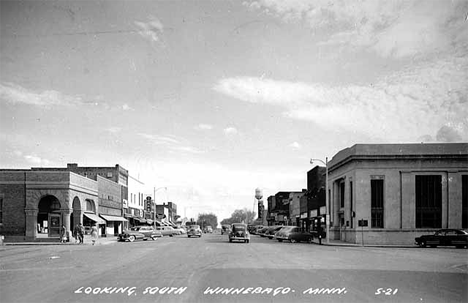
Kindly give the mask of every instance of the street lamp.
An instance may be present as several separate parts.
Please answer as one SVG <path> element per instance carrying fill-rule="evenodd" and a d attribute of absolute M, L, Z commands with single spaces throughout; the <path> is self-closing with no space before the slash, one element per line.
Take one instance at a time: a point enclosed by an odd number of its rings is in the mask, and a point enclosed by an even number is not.
<path fill-rule="evenodd" d="M 313 164 L 314 161 L 316 161 L 320 162 L 325 165 L 326 169 L 326 178 L 325 191 L 326 197 L 325 195 L 326 203 L 326 213 L 325 217 L 326 225 L 326 243 L 329 244 L 329 226 L 330 218 L 327 216 L 330 216 L 329 206 L 328 191 L 328 157 L 326 157 L 324 163 L 322 160 L 318 159 L 312 159 L 310 160 L 310 164 Z"/>
<path fill-rule="evenodd" d="M 165 189 L 167 192 L 167 187 L 163 187 L 155 188 L 154 186 L 154 200 L 153 198 L 154 208 L 153 216 L 154 222 L 153 221 L 154 227 L 155 231 L 156 229 L 156 199 L 155 195 L 157 191 L 161 189 Z"/>

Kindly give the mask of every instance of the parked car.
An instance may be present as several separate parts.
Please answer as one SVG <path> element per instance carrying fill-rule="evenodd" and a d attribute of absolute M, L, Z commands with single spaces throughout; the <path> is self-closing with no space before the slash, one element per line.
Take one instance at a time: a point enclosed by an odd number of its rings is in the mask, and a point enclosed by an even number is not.
<path fill-rule="evenodd" d="M 468 232 L 464 230 L 458 229 L 441 229 L 437 231 L 432 235 L 423 235 L 419 237 L 415 238 L 415 244 L 419 245 L 420 247 L 424 247 L 428 246 L 432 247 L 443 246 L 455 246 L 458 248 L 468 247 Z"/>
<path fill-rule="evenodd" d="M 186 228 L 178 227 L 180 228 L 176 228 L 174 229 L 180 233 L 177 234 L 185 234 L 188 232 L 184 229 Z"/>
<path fill-rule="evenodd" d="M 299 242 L 307 242 L 311 243 L 313 239 L 313 235 L 311 233 L 304 231 L 299 227 L 295 226 L 286 226 L 282 228 L 277 232 L 276 233 L 274 237 L 280 242 L 284 240 L 286 240 L 292 243 Z"/>
<path fill-rule="evenodd" d="M 155 230 L 150 226 L 136 226 L 124 231 L 118 235 L 118 241 L 127 241 L 132 242 L 139 239 L 146 240 L 150 238 L 155 241 L 158 237 L 162 237 L 162 233 L 156 230 Z"/>
<path fill-rule="evenodd" d="M 170 226 L 160 226 L 156 227 L 156 230 L 161 232 L 163 236 L 168 236 L 172 237 L 172 236 L 180 234 L 180 231 L 178 231 L 174 230 L 174 228 Z"/>
<path fill-rule="evenodd" d="M 268 232 L 270 226 L 267 226 L 262 228 L 258 231 L 258 235 L 260 235 L 262 237 L 266 237 L 266 233 Z"/>
<path fill-rule="evenodd" d="M 250 241 L 250 235 L 247 229 L 247 225 L 242 223 L 233 223 L 231 226 L 229 236 L 229 242 L 238 241 L 242 241 L 245 243 L 249 243 Z"/>
<path fill-rule="evenodd" d="M 207 233 L 213 233 L 213 230 L 211 226 L 206 226 L 204 232 Z"/>
<path fill-rule="evenodd" d="M 191 225 L 188 231 L 187 230 L 187 235 L 189 238 L 193 236 L 194 237 L 196 236 L 201 237 L 202 235 L 202 231 L 199 225 Z"/>
<path fill-rule="evenodd" d="M 273 239 L 276 232 L 277 232 L 282 228 L 285 226 L 270 226 L 266 232 L 265 231 L 265 236 L 269 238 L 269 239 Z"/>

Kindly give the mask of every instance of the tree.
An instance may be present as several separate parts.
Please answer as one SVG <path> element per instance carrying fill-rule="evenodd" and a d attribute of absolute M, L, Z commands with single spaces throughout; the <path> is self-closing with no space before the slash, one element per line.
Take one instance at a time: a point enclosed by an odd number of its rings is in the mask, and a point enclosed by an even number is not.
<path fill-rule="evenodd" d="M 217 217 L 216 215 L 212 213 L 208 213 L 208 214 L 203 213 L 198 215 L 197 224 L 200 225 L 201 228 L 205 228 L 206 226 L 210 226 L 214 229 L 216 228 L 218 224 Z"/>
<path fill-rule="evenodd" d="M 246 208 L 242 209 L 238 209 L 234 211 L 231 215 L 231 217 L 227 219 L 223 219 L 221 222 L 222 225 L 229 225 L 233 223 L 244 223 L 249 224 L 253 222 L 256 215 L 256 213 L 252 211 L 250 211 Z"/>

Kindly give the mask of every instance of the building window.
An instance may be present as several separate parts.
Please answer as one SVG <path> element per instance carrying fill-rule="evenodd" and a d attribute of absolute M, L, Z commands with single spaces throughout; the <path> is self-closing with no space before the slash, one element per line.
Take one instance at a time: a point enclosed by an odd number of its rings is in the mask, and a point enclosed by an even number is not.
<path fill-rule="evenodd" d="M 113 176 L 112 172 L 107 172 L 107 176 L 108 178 L 112 178 Z"/>
<path fill-rule="evenodd" d="M 349 227 L 353 228 L 353 220 L 354 222 L 353 215 L 353 183 L 351 180 L 350 185 L 350 216 L 351 226 Z"/>
<path fill-rule="evenodd" d="M 441 228 L 442 210 L 442 176 L 438 175 L 420 175 L 416 177 L 416 228 Z"/>
<path fill-rule="evenodd" d="M 340 207 L 343 208 L 344 208 L 345 196 L 345 184 L 343 179 L 340 183 Z"/>
<path fill-rule="evenodd" d="M 94 204 L 92 200 L 86 199 L 86 211 L 93 212 L 93 213 L 97 212 L 95 210 Z"/>
<path fill-rule="evenodd" d="M 4 224 L 3 223 L 3 200 L 4 200 L 2 195 L 1 197 L 0 195 L 0 225 Z"/>
<path fill-rule="evenodd" d="M 462 228 L 468 228 L 468 175 L 462 175 Z"/>
<path fill-rule="evenodd" d="M 371 180 L 371 228 L 384 228 L 384 180 Z"/>

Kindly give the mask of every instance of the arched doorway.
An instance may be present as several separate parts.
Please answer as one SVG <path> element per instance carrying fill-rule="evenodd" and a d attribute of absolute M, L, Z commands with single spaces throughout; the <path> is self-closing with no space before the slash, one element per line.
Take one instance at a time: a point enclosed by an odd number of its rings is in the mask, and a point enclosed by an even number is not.
<path fill-rule="evenodd" d="M 76 195 L 73 200 L 72 207 L 72 212 L 70 215 L 70 224 L 72 231 L 76 224 L 80 223 L 81 213 L 81 204 L 80 200 Z"/>
<path fill-rule="evenodd" d="M 47 195 L 42 197 L 40 201 L 38 206 L 37 225 L 38 237 L 60 237 L 61 228 L 62 224 L 61 205 L 59 201 L 55 196 L 51 195 Z"/>

